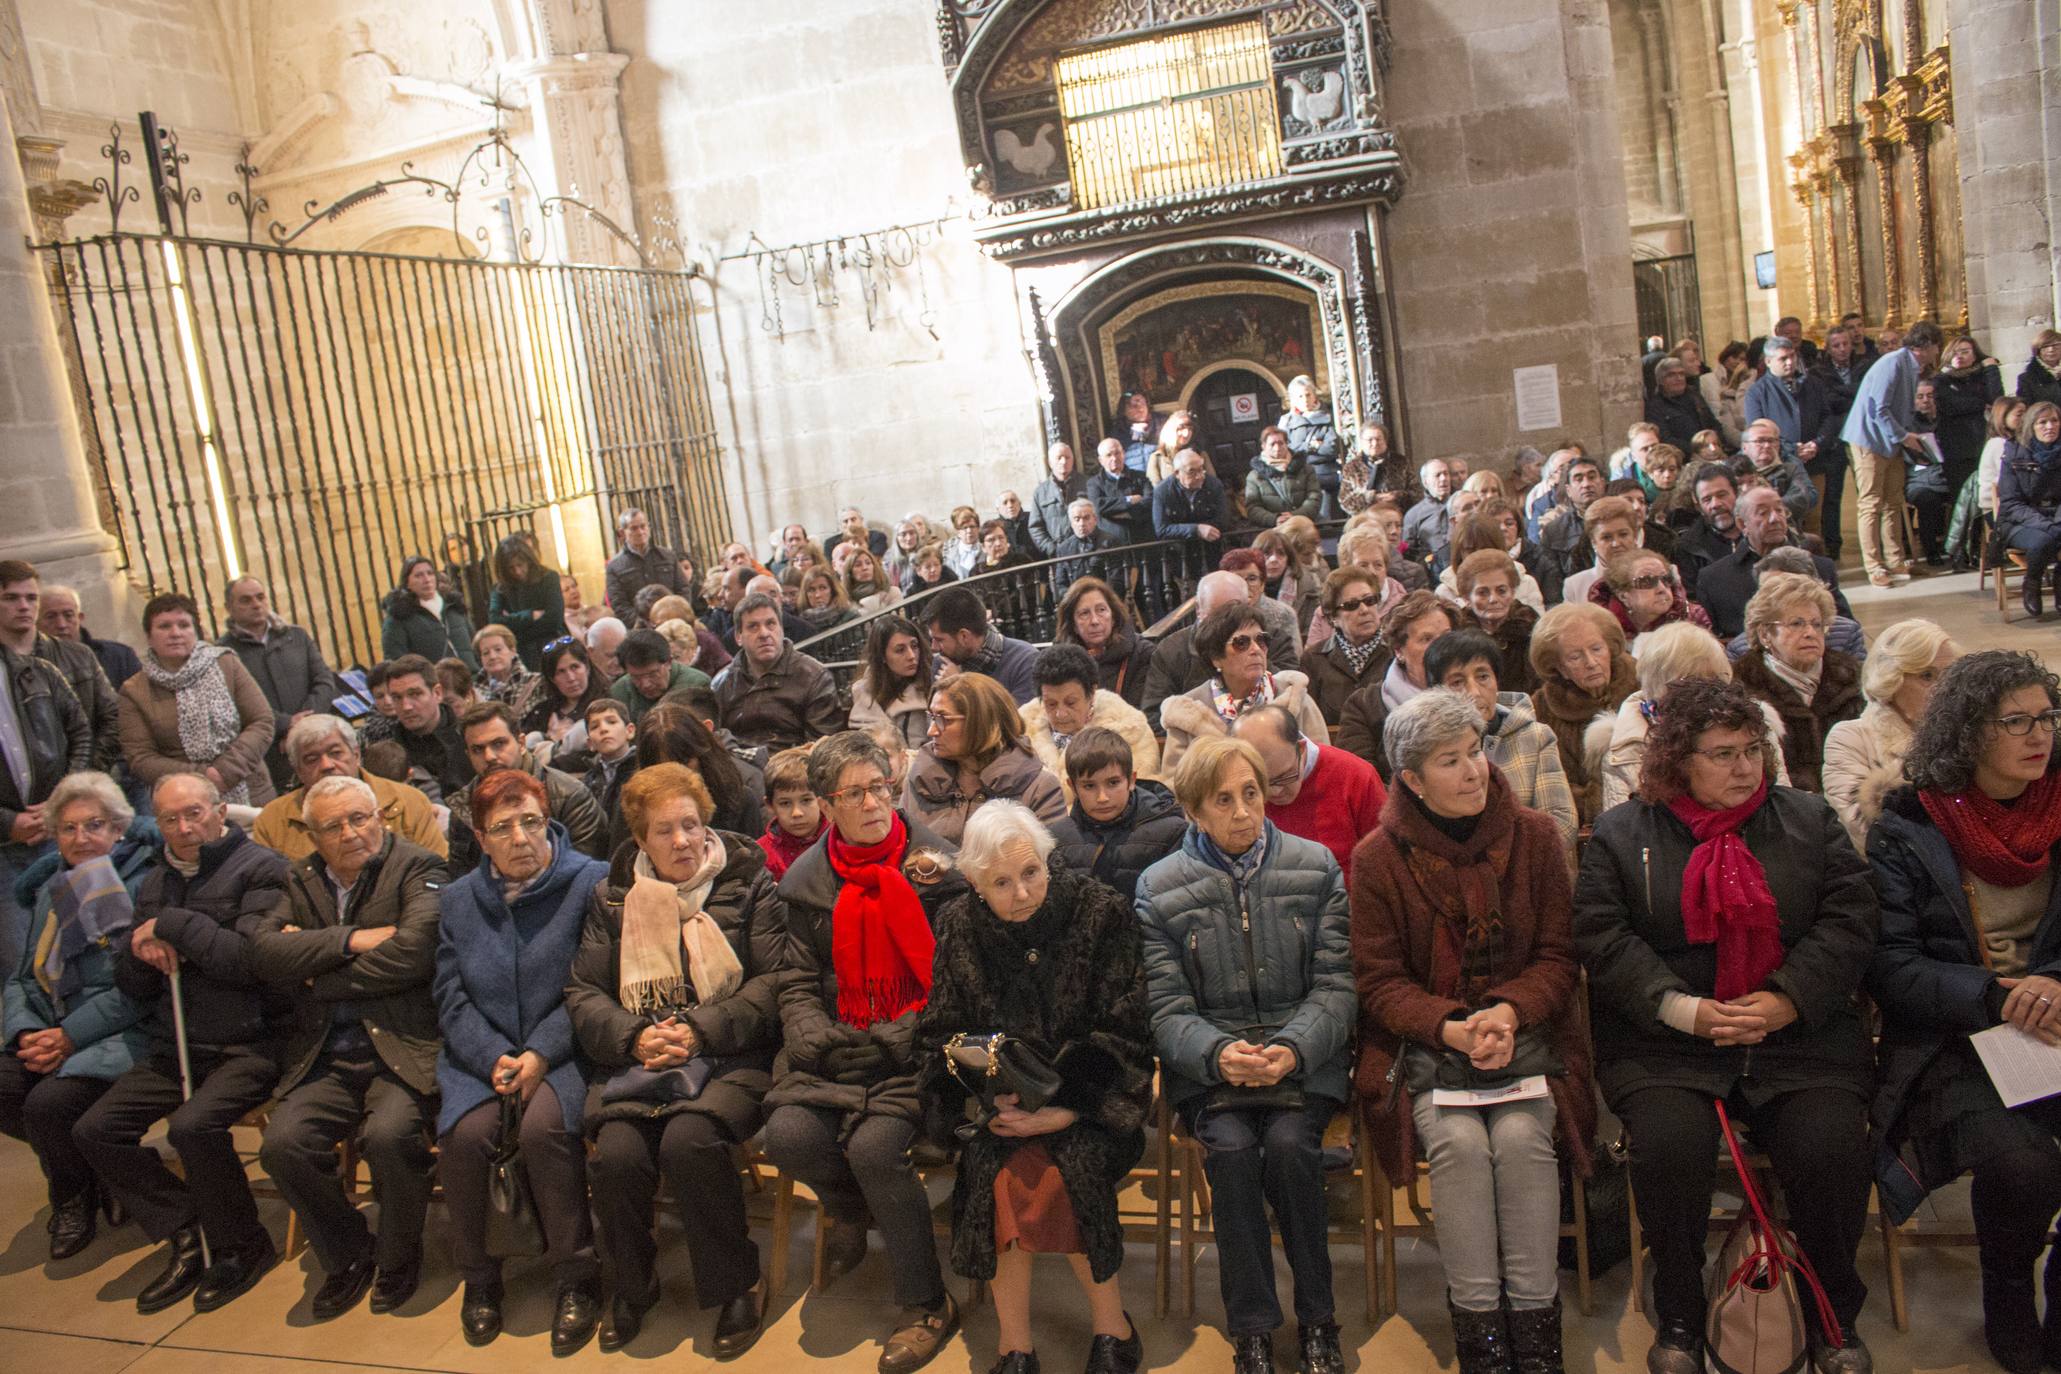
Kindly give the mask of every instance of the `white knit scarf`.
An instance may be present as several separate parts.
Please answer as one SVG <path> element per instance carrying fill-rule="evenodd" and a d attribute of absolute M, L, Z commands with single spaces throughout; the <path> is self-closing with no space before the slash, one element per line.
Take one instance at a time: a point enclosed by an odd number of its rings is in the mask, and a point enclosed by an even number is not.
<path fill-rule="evenodd" d="M 174 694 L 179 741 L 183 754 L 198 770 L 208 767 L 238 737 L 243 723 L 218 660 L 230 652 L 216 645 L 200 644 L 177 673 L 165 669 L 149 651 L 142 656 L 143 673 L 154 684 Z M 241 783 L 222 792 L 224 802 L 249 805 L 249 785 Z"/>

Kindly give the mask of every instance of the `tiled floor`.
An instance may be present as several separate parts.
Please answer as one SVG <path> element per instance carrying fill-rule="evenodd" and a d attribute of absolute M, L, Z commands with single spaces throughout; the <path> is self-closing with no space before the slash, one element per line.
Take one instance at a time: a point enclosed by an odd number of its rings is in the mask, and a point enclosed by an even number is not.
<path fill-rule="evenodd" d="M 548 1283 L 511 1269 L 508 1334 L 484 1350 L 468 1347 L 458 1333 L 456 1279 L 435 1239 L 423 1290 L 400 1316 L 374 1317 L 363 1306 L 334 1323 L 313 1325 L 306 1307 L 317 1277 L 306 1256 L 281 1265 L 243 1299 L 205 1317 L 183 1307 L 148 1318 L 135 1314 L 132 1295 L 158 1270 L 157 1254 L 133 1228 L 102 1236 L 87 1253 L 60 1266 L 47 1265 L 41 1179 L 25 1146 L 0 1141 L 0 1372 L 30 1374 L 59 1368 L 109 1374 L 247 1374 L 383 1369 L 476 1371 L 482 1374 L 662 1361 L 669 1371 L 707 1370 L 710 1318 L 691 1307 L 692 1283 L 676 1236 L 662 1249 L 667 1298 L 631 1350 L 606 1358 L 593 1345 L 568 1362 L 548 1353 Z M 1917 1251 L 1906 1257 L 1914 1329 L 1900 1335 L 1890 1322 L 1880 1241 L 1872 1233 L 1862 1249 L 1863 1271 L 1873 1292 L 1862 1326 L 1880 1371 L 1987 1370 L 1972 1250 Z M 833 1370 L 870 1370 L 891 1311 L 880 1255 L 822 1295 L 805 1294 L 812 1219 L 798 1207 L 792 1272 L 763 1341 L 734 1368 L 790 1374 L 800 1359 Z M 1398 1254 L 1400 1313 L 1370 1329 L 1362 1297 L 1364 1272 L 1357 1243 L 1335 1244 L 1337 1296 L 1353 1368 L 1399 1374 L 1452 1366 L 1437 1250 L 1428 1240 L 1405 1239 Z M 1872 633 L 1900 617 L 1926 616 L 1946 626 L 1965 648 L 2029 648 L 2061 663 L 2061 618 L 2038 625 L 2017 612 L 2006 626 L 1969 576 L 1930 578 L 1884 593 L 1849 575 L 1854 612 Z M 1229 1368 L 1212 1250 L 1201 1253 L 1196 1317 L 1153 1318 L 1153 1250 L 1142 1243 L 1130 1248 L 1123 1283 L 1152 1368 L 1215 1371 Z M 1628 1302 L 1626 1265 L 1598 1277 L 1593 1317 L 1574 1312 L 1569 1274 L 1568 1364 L 1573 1372 L 1641 1370 L 1651 1328 Z M 1055 1372 L 1073 1367 L 1085 1356 L 1085 1309 L 1061 1267 L 1041 1273 L 1036 1313 L 1043 1362 Z M 932 1366 L 943 1374 L 986 1370 L 996 1338 L 990 1310 L 971 1311 L 965 1334 Z M 1965 1192 L 1952 1189 L 1929 1214 L 1936 1221 L 1965 1215 Z M 275 1235 L 284 1235 L 285 1211 L 276 1200 L 263 1204 Z"/>

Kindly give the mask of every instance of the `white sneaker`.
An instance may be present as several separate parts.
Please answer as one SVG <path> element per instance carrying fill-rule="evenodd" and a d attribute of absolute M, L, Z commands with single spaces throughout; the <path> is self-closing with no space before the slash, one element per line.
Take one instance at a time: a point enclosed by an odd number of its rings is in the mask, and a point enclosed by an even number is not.
<path fill-rule="evenodd" d="M 1909 583 L 1914 579 L 1910 572 L 1896 572 L 1891 575 L 1891 586 L 1901 586 Z"/>

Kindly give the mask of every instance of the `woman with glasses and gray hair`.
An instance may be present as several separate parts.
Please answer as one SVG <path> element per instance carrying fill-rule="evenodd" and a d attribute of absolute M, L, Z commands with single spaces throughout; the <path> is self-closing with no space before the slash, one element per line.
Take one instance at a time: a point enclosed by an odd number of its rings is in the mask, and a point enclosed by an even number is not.
<path fill-rule="evenodd" d="M 1869 703 L 1857 718 L 1833 724 L 1826 735 L 1822 771 L 1823 794 L 1842 818 L 1856 847 L 1865 850 L 1868 829 L 1880 813 L 1885 796 L 1903 783 L 1903 765 L 1915 727 L 1935 684 L 1961 651 L 1943 628 L 1928 620 L 1912 619 L 1894 623 L 1883 630 L 1862 669 L 1861 688 Z"/>
<path fill-rule="evenodd" d="M 1811 1323 L 1810 1355 L 1821 1374 L 1867 1374 L 1871 1363 L 1853 1328 L 1866 1295 L 1854 1258 L 1866 1221 L 1871 1159 L 1866 1111 L 1873 1084 L 1872 1051 L 1858 993 L 1876 942 L 1876 889 L 1837 816 L 1821 798 L 1774 783 L 1766 720 L 1758 701 L 1737 683 L 1690 677 L 1667 688 L 1647 738 L 1638 798 L 1601 814 L 1582 856 L 1573 905 L 1576 950 L 1588 974 L 1597 1081 L 1607 1105 L 1625 1123 L 1631 1143 L 1631 1179 L 1653 1255 L 1656 1340 L 1648 1355 L 1649 1374 L 1700 1374 L 1704 1367 L 1705 1247 L 1720 1139 L 1718 1105 L 1747 1126 L 1771 1159 L 1798 1243 L 1825 1288 L 1839 1330 Z"/>
<path fill-rule="evenodd" d="M 72 1126 L 148 1048 L 144 1008 L 115 986 L 115 952 L 132 922 L 136 892 L 157 863 L 161 836 L 152 820 L 137 817 L 116 782 L 104 772 L 79 772 L 61 779 L 43 808 L 56 849 L 30 865 L 16 882 L 16 897 L 29 916 L 22 961 L 4 986 L 4 1020 L 0 1026 L 0 1133 L 26 1141 L 34 1151 L 45 1176 L 50 1207 L 50 1257 L 54 1262 L 75 1256 L 94 1240 L 100 1207 L 115 1221 L 115 1200 L 98 1186 L 92 1167 L 73 1139 Z"/>
<path fill-rule="evenodd" d="M 516 769 L 503 769 L 481 777 L 472 790 L 472 822 L 484 856 L 478 866 L 446 888 L 439 906 L 439 939 L 433 983 L 444 1044 L 438 1059 L 440 1174 L 451 1215 L 452 1249 L 465 1288 L 459 1318 L 467 1342 L 478 1347 L 494 1340 L 502 1326 L 502 1257 L 488 1251 L 489 1178 L 505 1117 L 513 1116 L 544 1242 L 557 1286 L 551 1345 L 555 1354 L 571 1354 L 592 1338 L 602 1305 L 588 1200 L 582 1118 L 586 1087 L 565 994 L 593 891 L 607 878 L 608 865 L 579 853 L 561 824 L 550 819 L 544 783 Z"/>
<path fill-rule="evenodd" d="M 807 777 L 830 822 L 823 836 L 790 866 L 778 889 L 786 910 L 789 964 L 779 1001 L 784 1042 L 766 1105 L 765 1150 L 779 1169 L 807 1184 L 819 1200 L 825 1282 L 852 1270 L 866 1257 L 869 1224 L 882 1230 L 899 1316 L 879 1359 L 881 1374 L 910 1374 L 933 1358 L 959 1326 L 959 1311 L 945 1286 L 932 1232 L 930 1203 L 908 1153 L 923 1120 L 913 1036 L 932 985 L 937 912 L 966 888 L 955 868 L 956 847 L 928 828 L 913 811 L 898 811 L 887 753 L 867 733 L 853 730 L 827 736 L 811 749 Z"/>
<path fill-rule="evenodd" d="M 2012 1374 L 2029 1374 L 2061 1357 L 2061 1260 L 2050 1256 L 2044 1272 L 2045 1324 L 2035 1315 L 2034 1266 L 2061 1209 L 2061 1098 L 2005 1107 L 1969 1040 L 1971 1035 L 2007 1024 L 2049 1046 L 2061 1042 L 2061 888 L 2054 859 L 2061 853 L 2061 772 L 2056 769 L 2055 732 L 2061 717 L 2061 684 L 2033 654 L 1983 650 L 1953 660 L 1932 688 L 1903 757 L 1906 784 L 1890 792 L 1868 836 L 1868 856 L 1881 898 L 1881 937 L 1867 985 L 1882 1018 L 1873 1120 L 1881 1144 L 1876 1178 L 1884 1211 L 1901 1223 L 1933 1189 L 1972 1172 L 1972 1214 L 1978 1240 L 1985 1333 L 1994 1360 Z"/>
<path fill-rule="evenodd" d="M 1557 1374 L 1562 1365 L 1557 1249 L 1560 1223 L 1557 1138 L 1578 1170 L 1586 1174 L 1596 1118 L 1569 921 L 1570 880 L 1565 847 L 1553 819 L 1519 804 L 1508 783 L 1484 755 L 1480 709 L 1459 692 L 1434 688 L 1408 701 L 1390 717 L 1384 739 L 1394 779 L 1377 828 L 1355 850 L 1351 882 L 1353 961 L 1362 1023 L 1356 1084 L 1372 1144 L 1390 1180 L 1410 1177 L 1419 1156 L 1428 1160 L 1437 1197 L 1436 1229 L 1462 1374 Z M 1436 1091 L 1518 1087 L 1511 1100 L 1483 1106 L 1440 1106 Z"/>
<path fill-rule="evenodd" d="M 983 806 L 967 824 L 958 863 L 972 888 L 939 912 L 933 984 L 916 1026 L 918 1085 L 934 1140 L 963 1143 L 953 1197 L 952 1264 L 962 1275 L 991 1282 L 999 1331 L 995 1374 L 1036 1374 L 1030 1312 L 1032 1256 L 1039 1252 L 1065 1255 L 1087 1296 L 1092 1332 L 1088 1374 L 1132 1374 L 1141 1363 L 1142 1347 L 1117 1290 L 1124 1243 L 1115 1194 L 1144 1149 L 1143 1126 L 1151 1103 L 1154 1063 L 1138 921 L 1117 892 L 1052 859 L 1055 840 L 1044 824 L 1020 802 L 996 801 Z M 1031 1103 L 1010 1092 L 984 1093 L 981 1079 L 952 1056 L 997 1034 L 1013 1038 L 1052 1069 L 1059 1086 L 1049 1100 Z"/>
<path fill-rule="evenodd" d="M 1821 792 L 1826 735 L 1832 725 L 1861 714 L 1860 662 L 1827 646 L 1827 632 L 1837 614 L 1832 596 L 1816 579 L 1799 573 L 1765 576 L 1745 609 L 1745 629 L 1752 646 L 1733 666 L 1734 679 L 1775 711 L 1782 724 L 1781 746 L 1793 786 L 1812 792 Z"/>

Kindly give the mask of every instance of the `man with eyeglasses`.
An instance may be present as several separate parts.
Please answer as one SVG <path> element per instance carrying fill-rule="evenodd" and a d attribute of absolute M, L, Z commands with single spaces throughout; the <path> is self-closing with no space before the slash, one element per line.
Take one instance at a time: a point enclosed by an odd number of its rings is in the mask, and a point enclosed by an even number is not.
<path fill-rule="evenodd" d="M 678 553 L 654 543 L 649 518 L 643 510 L 631 506 L 620 512 L 616 521 L 621 547 L 605 566 L 605 589 L 610 606 L 621 616 L 633 606 L 640 591 L 651 585 L 663 586 L 669 594 L 691 597 L 692 591 L 681 579 Z"/>
<path fill-rule="evenodd" d="M 1751 473 L 1776 491 L 1789 508 L 1792 525 L 1801 528 L 1818 505 L 1818 493 L 1801 461 L 1792 455 L 1793 445 L 1787 442 L 1772 419 L 1762 419 L 1749 423 L 1741 445 Z"/>
<path fill-rule="evenodd" d="M 335 715 L 317 714 L 304 717 L 288 731 L 283 748 L 299 786 L 264 806 L 252 828 L 252 839 L 293 862 L 308 857 L 317 847 L 303 816 L 309 789 L 331 777 L 357 778 L 372 790 L 385 829 L 444 858 L 449 854 L 446 838 L 429 800 L 418 788 L 365 772 L 357 736 L 348 723 Z"/>
<path fill-rule="evenodd" d="M 447 703 L 433 664 L 423 656 L 410 654 L 392 660 L 388 667 L 387 686 L 397 727 L 393 736 L 405 749 L 413 771 L 424 780 L 423 790 L 433 802 L 456 793 L 473 780 L 476 771 L 469 761 L 453 708 Z"/>
<path fill-rule="evenodd" d="M 1346 750 L 1309 739 L 1290 710 L 1270 704 L 1243 714 L 1232 733 L 1257 749 L 1266 771 L 1266 817 L 1283 832 L 1311 840 L 1330 850 L 1350 883 L 1354 846 L 1377 826 L 1388 793 L 1377 771 L 1364 760 Z"/>
<path fill-rule="evenodd" d="M 73 1136 L 100 1177 L 154 1242 L 167 1242 L 165 1268 L 136 1295 L 138 1313 L 161 1312 L 193 1294 L 196 1311 L 214 1311 L 249 1289 L 279 1258 L 260 1217 L 230 1129 L 272 1096 L 293 1004 L 289 996 L 266 986 L 250 971 L 248 930 L 282 900 L 287 862 L 231 824 L 216 785 L 197 773 L 173 773 L 157 781 L 151 799 L 164 842 L 164 865 L 146 878 L 135 899 L 136 922 L 117 947 L 115 981 L 122 992 L 147 1010 L 148 1050 L 79 1121 Z M 161 1118 L 167 1122 L 166 1138 L 184 1166 L 182 1179 L 141 1138 Z M 174 999 L 182 1016 L 192 1095 L 183 1093 Z"/>
<path fill-rule="evenodd" d="M 293 992 L 296 1017 L 260 1155 L 261 1165 L 302 1222 L 325 1278 L 311 1301 L 313 1318 L 327 1321 L 349 1310 L 371 1290 L 373 1312 L 394 1312 L 418 1286 L 433 1161 L 427 1143 L 434 1107 L 439 1028 L 431 987 L 438 928 L 438 902 L 448 874 L 439 856 L 386 830 L 373 788 L 358 778 L 334 774 L 306 788 L 302 815 L 315 851 L 292 865 L 284 900 L 252 926 L 250 964 L 257 977 Z M 357 1136 L 380 1205 L 377 1237 L 338 1179 L 335 1150 L 341 1140 Z"/>
<path fill-rule="evenodd" d="M 1710 616 L 1716 633 L 1725 640 L 1744 631 L 1746 605 L 1758 588 L 1754 567 L 1765 554 L 1792 543 L 1788 507 L 1772 488 L 1755 488 L 1738 497 L 1734 512 L 1745 538 L 1734 552 L 1703 569 L 1697 581 L 1695 598 Z M 1848 613 L 1837 591 L 1837 570 L 1829 559 L 1813 555 L 1812 562 L 1820 580 L 1832 591 L 1843 615 Z"/>
<path fill-rule="evenodd" d="M 450 812 L 449 849 L 451 870 L 461 874 L 476 868 L 483 853 L 472 825 L 473 795 L 479 781 L 497 770 L 516 769 L 540 780 L 546 789 L 549 818 L 563 824 L 575 849 L 590 857 L 607 859 L 609 819 L 581 778 L 538 762 L 534 754 L 526 748 L 512 712 L 504 703 L 488 702 L 469 707 L 459 718 L 459 729 L 470 766 L 475 770 L 475 779 L 445 799 Z"/>

